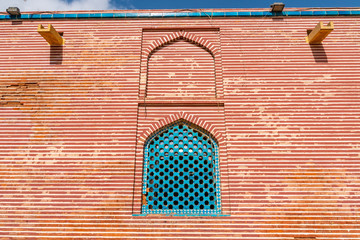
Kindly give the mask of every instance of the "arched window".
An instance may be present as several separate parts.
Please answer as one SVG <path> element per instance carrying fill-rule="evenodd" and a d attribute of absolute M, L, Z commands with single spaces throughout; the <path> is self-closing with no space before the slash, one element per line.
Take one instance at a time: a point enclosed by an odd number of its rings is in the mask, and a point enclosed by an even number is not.
<path fill-rule="evenodd" d="M 180 120 L 169 125 L 151 135 L 145 144 L 144 161 L 142 212 L 144 214 L 194 215 L 216 215 L 221 213 L 220 178 L 218 163 L 218 145 L 215 139 L 206 131 L 195 125 L 184 120 Z"/>

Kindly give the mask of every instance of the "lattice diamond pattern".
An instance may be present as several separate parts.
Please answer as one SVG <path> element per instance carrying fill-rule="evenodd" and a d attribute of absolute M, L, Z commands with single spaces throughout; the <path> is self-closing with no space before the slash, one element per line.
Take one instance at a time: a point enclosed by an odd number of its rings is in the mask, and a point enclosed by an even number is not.
<path fill-rule="evenodd" d="M 145 147 L 145 151 L 143 195 L 146 199 L 142 206 L 142 212 L 147 214 L 199 215 L 220 214 L 221 208 L 220 185 L 218 163 L 218 149 L 216 141 L 205 131 L 194 125 L 184 121 L 178 121 L 161 130 L 150 138 L 146 143 Z"/>

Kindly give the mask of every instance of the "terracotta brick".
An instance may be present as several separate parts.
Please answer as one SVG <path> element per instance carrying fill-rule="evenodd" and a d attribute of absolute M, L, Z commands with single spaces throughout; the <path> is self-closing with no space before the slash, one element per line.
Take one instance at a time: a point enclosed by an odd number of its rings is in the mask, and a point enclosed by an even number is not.
<path fill-rule="evenodd" d="M 302 17 L 184 18 L 65 19 L 49 19 L 16 21 L 0 20 L 0 27 L 0 230 L 2 239 L 215 239 L 274 239 L 278 240 L 303 239 L 360 239 L 359 212 L 359 186 L 360 54 L 359 16 Z M 141 201 L 144 146 L 146 139 L 159 129 L 179 119 L 185 119 L 210 132 L 218 140 L 221 181 L 222 209 L 225 216 L 215 217 L 134 216 L 141 211 Z M 65 47 L 52 49 L 36 31 L 38 24 L 48 24 L 49 20 L 56 29 L 64 30 Z M 305 42 L 306 30 L 314 27 L 320 21 L 334 21 L 335 29 L 320 45 L 310 45 Z M 172 60 L 179 65 L 183 53 L 187 56 L 189 71 L 176 65 L 170 68 L 163 67 Z M 198 74 L 198 78 L 181 76 L 185 73 Z M 154 75 L 148 76 L 148 65 L 153 71 Z M 169 73 L 178 78 L 172 82 Z M 211 51 L 213 56 L 204 50 L 201 45 Z M 180 35 L 189 40 L 180 40 Z"/>

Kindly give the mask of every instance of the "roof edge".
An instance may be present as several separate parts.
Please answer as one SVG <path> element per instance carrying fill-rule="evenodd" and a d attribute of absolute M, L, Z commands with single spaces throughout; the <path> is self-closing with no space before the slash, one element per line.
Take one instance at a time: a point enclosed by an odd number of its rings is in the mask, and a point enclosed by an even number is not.
<path fill-rule="evenodd" d="M 19 16 L 12 16 L 5 14 L 0 15 L 0 20 L 23 20 L 54 19 L 90 19 L 94 18 L 99 19 L 106 19 L 113 18 L 117 19 L 140 18 L 207 18 L 241 17 L 310 17 L 314 16 L 318 17 L 351 16 L 360 16 L 360 10 L 330 10 L 328 11 L 319 9 L 315 11 L 285 11 L 278 13 L 266 11 L 238 11 L 220 12 L 216 11 L 200 12 L 112 12 L 114 13 L 108 12 L 80 13 L 55 13 L 51 14 L 45 13 L 46 14 L 38 13 L 26 13 Z"/>

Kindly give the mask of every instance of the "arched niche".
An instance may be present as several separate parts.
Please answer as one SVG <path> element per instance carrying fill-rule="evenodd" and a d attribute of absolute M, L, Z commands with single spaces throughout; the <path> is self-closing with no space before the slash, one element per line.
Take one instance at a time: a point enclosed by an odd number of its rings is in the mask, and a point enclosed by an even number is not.
<path fill-rule="evenodd" d="M 142 195 L 142 214 L 160 214 L 183 215 L 212 215 L 221 214 L 221 201 L 218 144 L 216 140 L 210 133 L 196 125 L 184 120 L 178 120 L 154 132 L 146 141 L 144 147 L 144 165 Z"/>

